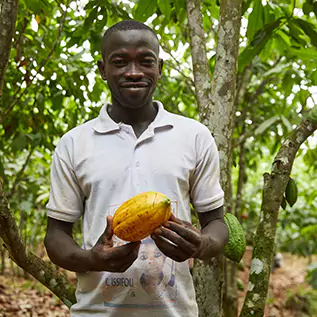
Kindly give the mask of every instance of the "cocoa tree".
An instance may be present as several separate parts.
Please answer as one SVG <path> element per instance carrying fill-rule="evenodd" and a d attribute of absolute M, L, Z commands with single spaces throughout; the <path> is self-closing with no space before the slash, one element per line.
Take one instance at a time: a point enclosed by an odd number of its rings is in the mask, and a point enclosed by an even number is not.
<path fill-rule="evenodd" d="M 203 28 L 201 6 L 200 0 L 187 0 L 187 10 L 190 33 L 191 46 L 197 103 L 201 122 L 208 126 L 215 138 L 218 147 L 220 159 L 221 183 L 225 193 L 225 211 L 230 213 L 232 204 L 231 197 L 232 136 L 234 125 L 234 104 L 236 96 L 236 85 L 241 17 L 241 9 L 242 1 L 220 1 L 220 18 L 218 32 L 218 40 L 216 54 L 216 61 L 211 82 L 209 64 L 206 53 L 205 32 Z M 221 316 L 222 312 L 223 258 L 219 257 L 206 262 L 197 261 L 193 272 L 199 308 L 200 316 Z M 232 283 L 227 283 L 226 287 L 234 288 L 225 294 L 236 294 L 235 265 L 227 261 L 228 272 L 232 272 Z M 237 313 L 236 299 L 230 300 L 227 296 L 226 310 L 233 310 L 233 317 Z"/>

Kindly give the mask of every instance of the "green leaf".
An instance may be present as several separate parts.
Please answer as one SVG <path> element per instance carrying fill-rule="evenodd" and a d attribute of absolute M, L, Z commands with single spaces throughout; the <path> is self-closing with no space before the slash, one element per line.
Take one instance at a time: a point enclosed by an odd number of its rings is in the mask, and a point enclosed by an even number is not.
<path fill-rule="evenodd" d="M 279 120 L 280 119 L 276 116 L 274 117 L 273 117 L 265 121 L 261 124 L 258 127 L 255 131 L 254 134 L 257 135 L 263 134 L 263 132 L 273 125 L 275 122 Z"/>
<path fill-rule="evenodd" d="M 175 3 L 175 11 L 177 16 L 178 22 L 181 25 L 185 20 L 187 16 L 186 11 L 186 0 L 176 0 Z"/>
<path fill-rule="evenodd" d="M 311 40 L 312 45 L 316 47 L 317 47 L 317 33 L 314 29 L 314 25 L 304 20 L 300 19 L 294 19 L 294 22 L 298 24 L 307 36 L 309 36 Z"/>
<path fill-rule="evenodd" d="M 97 1 L 95 0 L 91 0 L 85 5 L 84 10 L 88 10 L 93 8 L 93 7 L 97 5 Z"/>
<path fill-rule="evenodd" d="M 289 55 L 287 56 L 293 58 L 295 57 L 304 61 L 309 61 L 316 62 L 317 50 L 313 48 L 306 48 L 298 49 L 290 48 L 287 52 L 286 50 L 286 55 Z"/>
<path fill-rule="evenodd" d="M 28 138 L 25 136 L 27 135 L 19 134 L 13 141 L 11 145 L 11 150 L 15 152 L 20 151 L 24 149 L 28 143 Z"/>
<path fill-rule="evenodd" d="M 310 111 L 308 115 L 308 118 L 315 124 L 317 124 L 317 105 L 313 107 Z"/>
<path fill-rule="evenodd" d="M 288 23 L 288 27 L 290 32 L 289 33 L 292 38 L 299 44 L 302 46 L 306 46 L 307 44 L 307 43 L 303 37 L 304 33 L 303 31 L 295 21 L 294 19 L 290 19 Z"/>
<path fill-rule="evenodd" d="M 160 10 L 167 19 L 170 19 L 171 11 L 171 5 L 170 0 L 157 0 L 157 4 Z"/>
<path fill-rule="evenodd" d="M 263 9 L 264 9 L 264 22 L 265 24 L 275 21 L 277 19 L 277 15 L 276 17 L 275 12 L 272 7 L 268 4 L 266 5 L 265 5 Z"/>
<path fill-rule="evenodd" d="M 317 86 L 317 70 L 315 70 L 312 77 L 312 81 L 315 86 Z"/>
<path fill-rule="evenodd" d="M 292 89 L 294 82 L 294 81 L 291 76 L 292 74 L 288 69 L 285 74 L 282 81 L 282 88 L 284 91 L 286 96 L 289 96 L 292 90 Z"/>
<path fill-rule="evenodd" d="M 37 0 L 28 0 L 27 3 L 28 8 L 33 12 L 38 14 L 41 13 L 41 2 Z"/>
<path fill-rule="evenodd" d="M 317 16 L 317 0 L 313 5 L 313 13 L 314 11 L 316 18 Z"/>
<path fill-rule="evenodd" d="M 285 127 L 287 128 L 288 132 L 291 132 L 293 129 L 292 125 L 288 119 L 283 115 L 282 114 L 281 119 Z"/>
<path fill-rule="evenodd" d="M 244 2 L 243 0 L 242 9 L 242 13 L 241 15 L 243 16 L 250 6 L 253 0 L 245 0 Z"/>
<path fill-rule="evenodd" d="M 254 6 L 252 11 L 248 19 L 248 26 L 246 35 L 249 40 L 252 40 L 257 31 L 263 27 L 264 21 L 263 22 L 264 15 L 263 17 L 264 12 L 262 2 L 261 0 L 255 0 Z"/>
<path fill-rule="evenodd" d="M 245 66 L 246 66 L 252 61 L 254 57 L 260 53 L 268 41 L 272 36 L 273 31 L 280 25 L 281 21 L 280 19 L 277 20 L 271 23 L 267 24 L 260 30 L 256 33 L 252 41 L 248 47 L 240 54 L 238 64 L 239 62 L 239 72 L 243 70 Z"/>
<path fill-rule="evenodd" d="M 64 96 L 62 93 L 62 91 L 57 91 L 52 97 L 52 101 L 53 109 L 57 110 L 61 110 L 62 108 Z"/>
<path fill-rule="evenodd" d="M 30 10 L 31 11 L 37 14 L 40 14 L 44 12 L 45 14 L 49 14 L 51 10 L 51 6 L 49 2 L 46 0 L 28 0 L 27 3 L 27 5 Z"/>
<path fill-rule="evenodd" d="M 86 19 L 85 18 L 84 27 L 83 25 L 84 32 L 88 32 L 92 25 L 95 19 L 97 18 L 98 10 L 99 7 L 97 6 L 93 8 Z"/>
<path fill-rule="evenodd" d="M 146 0 L 139 0 L 133 15 L 135 19 L 139 21 L 144 22 L 151 16 L 154 14 L 157 8 L 157 0 L 150 0 L 152 1 Z"/>
<path fill-rule="evenodd" d="M 220 9 L 218 5 L 217 7 L 216 0 L 210 0 L 212 1 L 208 1 L 207 6 L 208 6 L 208 10 L 211 16 L 216 19 L 219 20 L 220 13 Z M 208 17 L 207 13 L 205 16 L 204 14 L 204 18 L 207 14 L 207 18 Z"/>
<path fill-rule="evenodd" d="M 105 26 L 106 24 L 107 26 L 108 15 L 107 10 L 104 6 L 100 11 L 99 13 L 98 11 L 98 16 L 101 15 L 103 16 L 101 20 L 97 19 L 95 26 L 96 24 L 96 30 L 98 30 L 102 31 Z M 98 45 L 100 45 L 99 42 Z"/>
<path fill-rule="evenodd" d="M 291 46 L 291 40 L 289 34 L 288 35 L 285 31 L 281 30 L 277 30 L 275 34 L 281 37 L 283 40 L 287 45 L 287 46 Z"/>
<path fill-rule="evenodd" d="M 309 283 L 313 288 L 313 289 L 317 290 L 317 265 L 315 262 L 308 267 L 307 279 Z"/>
<path fill-rule="evenodd" d="M 303 5 L 303 11 L 305 15 L 309 15 L 309 13 L 313 11 L 313 5 L 309 3 L 305 2 Z"/>

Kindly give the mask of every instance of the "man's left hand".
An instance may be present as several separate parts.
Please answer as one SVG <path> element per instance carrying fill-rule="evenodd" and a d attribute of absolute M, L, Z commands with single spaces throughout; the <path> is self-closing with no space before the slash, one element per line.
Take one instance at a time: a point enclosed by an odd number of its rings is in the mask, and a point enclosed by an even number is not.
<path fill-rule="evenodd" d="M 200 230 L 196 228 L 190 223 L 179 219 L 172 215 L 169 220 L 160 227 L 156 229 L 152 235 L 151 235 L 157 246 L 165 255 L 174 260 L 178 262 L 182 262 L 190 258 L 198 257 L 202 246 L 202 236 Z"/>

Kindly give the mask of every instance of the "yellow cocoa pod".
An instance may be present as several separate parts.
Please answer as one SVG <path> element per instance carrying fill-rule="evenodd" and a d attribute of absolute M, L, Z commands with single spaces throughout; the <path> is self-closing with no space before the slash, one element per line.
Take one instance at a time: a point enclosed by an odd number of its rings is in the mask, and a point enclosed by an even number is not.
<path fill-rule="evenodd" d="M 113 217 L 113 229 L 116 236 L 123 240 L 133 242 L 143 239 L 155 231 L 155 229 L 160 226 L 170 218 L 171 212 L 171 204 L 170 200 L 166 195 L 152 191 L 141 193 L 124 202 L 116 211 Z"/>

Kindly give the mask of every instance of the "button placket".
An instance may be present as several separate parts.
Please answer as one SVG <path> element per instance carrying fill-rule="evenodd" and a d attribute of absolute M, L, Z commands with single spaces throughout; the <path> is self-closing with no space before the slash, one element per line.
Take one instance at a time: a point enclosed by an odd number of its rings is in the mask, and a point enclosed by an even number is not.
<path fill-rule="evenodd" d="M 132 164 L 133 181 L 135 188 L 136 186 L 137 191 L 139 191 L 140 184 L 139 179 L 139 169 L 140 163 L 138 157 L 139 159 L 139 149 L 136 142 L 134 148 L 134 152 Z"/>

